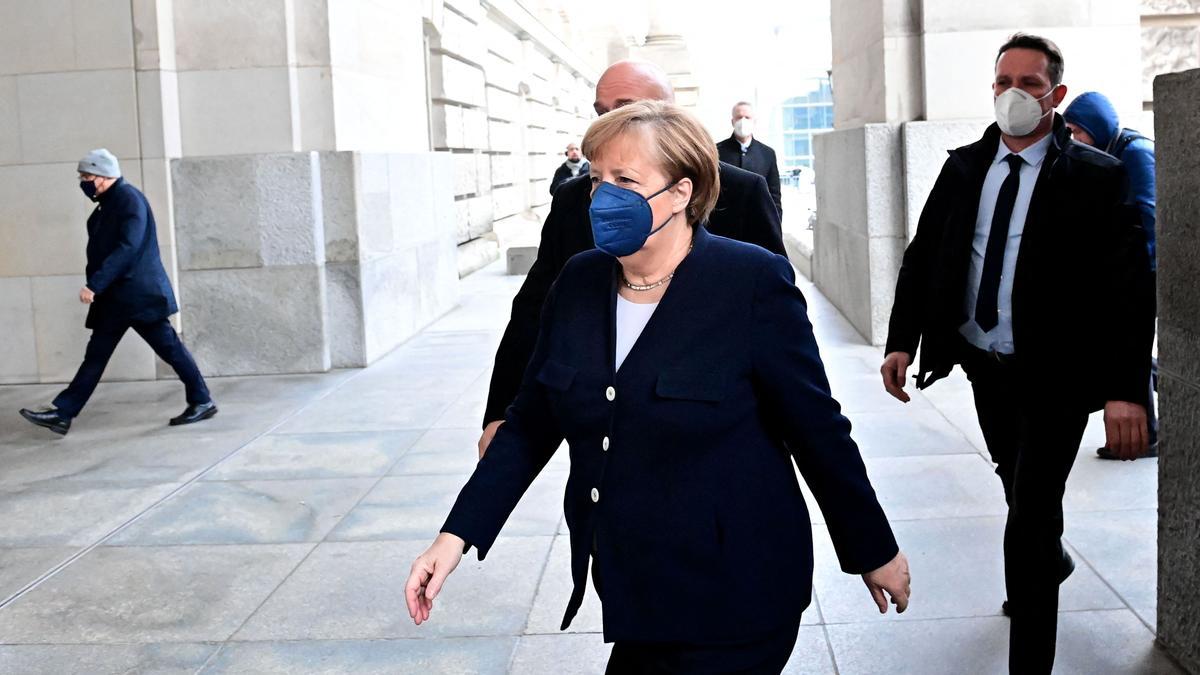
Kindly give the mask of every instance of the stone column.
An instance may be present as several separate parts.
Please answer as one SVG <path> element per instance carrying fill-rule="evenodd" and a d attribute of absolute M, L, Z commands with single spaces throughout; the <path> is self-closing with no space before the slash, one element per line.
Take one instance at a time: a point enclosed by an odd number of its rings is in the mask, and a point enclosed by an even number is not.
<path fill-rule="evenodd" d="M 1200 672 L 1200 623 L 1196 608 L 1200 603 L 1200 392 L 1200 298 L 1195 291 L 1200 274 L 1200 134 L 1200 69 L 1155 78 L 1154 87 L 1158 201 L 1157 208 L 1159 343 L 1159 413 L 1161 426 L 1159 470 L 1158 590 L 1157 631 L 1159 641 L 1190 672 Z"/>
<path fill-rule="evenodd" d="M 884 342 L 900 260 L 947 150 L 976 140 L 992 119 L 990 87 L 997 48 L 1015 31 L 1034 33 L 1054 39 L 1066 54 L 1066 83 L 1073 94 L 1099 89 L 1113 98 L 1123 117 L 1134 118 L 1140 110 L 1139 27 L 1137 5 L 1129 0 L 1047 3 L 1036 0 L 1017 0 L 1001 4 L 962 3 L 951 0 L 848 0 L 831 4 L 835 131 L 815 137 L 818 218 L 814 234 L 813 276 L 816 283 L 864 337 L 876 345 Z"/>

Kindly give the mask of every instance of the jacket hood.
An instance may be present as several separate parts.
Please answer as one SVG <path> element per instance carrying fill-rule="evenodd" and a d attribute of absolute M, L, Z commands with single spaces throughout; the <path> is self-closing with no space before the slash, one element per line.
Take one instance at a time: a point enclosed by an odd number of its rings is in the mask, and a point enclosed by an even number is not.
<path fill-rule="evenodd" d="M 1098 149 L 1103 150 L 1109 147 L 1113 139 L 1118 135 L 1120 127 L 1119 118 L 1115 109 L 1107 97 L 1097 92 L 1087 92 L 1077 97 L 1068 107 L 1063 115 L 1066 121 L 1084 128 L 1093 138 Z"/>

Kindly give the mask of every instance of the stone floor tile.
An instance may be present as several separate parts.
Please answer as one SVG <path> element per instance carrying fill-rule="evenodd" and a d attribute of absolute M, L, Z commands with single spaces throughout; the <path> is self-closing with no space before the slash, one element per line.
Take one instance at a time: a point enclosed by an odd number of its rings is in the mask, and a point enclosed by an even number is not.
<path fill-rule="evenodd" d="M 466 480 L 460 476 L 433 475 L 388 477 L 381 480 L 328 536 L 329 541 L 396 540 L 431 541 L 440 529 Z M 556 532 L 561 515 L 566 476 L 558 472 L 543 472 L 528 489 L 502 530 L 504 536 L 552 535 Z"/>
<path fill-rule="evenodd" d="M 806 626 L 802 625 L 798 632 L 797 641 L 789 661 L 781 675 L 836 675 L 837 671 L 834 665 L 825 631 L 821 626 Z"/>
<path fill-rule="evenodd" d="M 1095 448 L 1101 445 L 1103 440 L 1087 444 L 1085 439 L 1085 444 L 1081 449 L 1068 480 L 1064 502 L 1064 510 L 1069 513 L 1089 511 L 1144 510 L 1156 509 L 1158 504 L 1157 490 L 1146 488 L 1157 484 L 1158 460 L 1154 458 L 1141 459 L 1131 462 L 1125 462 L 1099 459 L 1095 454 Z"/>
<path fill-rule="evenodd" d="M 360 396 L 347 394 L 328 397 L 305 408 L 302 414 L 293 417 L 275 430 L 280 433 L 349 432 L 404 430 L 421 430 L 429 428 L 453 402 L 458 394 L 442 394 L 434 393 L 427 396 L 414 396 L 408 400 L 399 400 L 393 392 L 377 392 Z"/>
<path fill-rule="evenodd" d="M 407 612 L 403 589 L 412 561 L 432 542 L 432 535 L 426 541 L 322 543 L 234 637 L 239 641 L 318 639 L 425 638 L 517 635 L 524 628 L 541 570 L 548 555 L 552 537 L 499 537 L 485 561 L 478 561 L 474 549 L 465 556 L 444 587 L 429 622 L 415 627 Z"/>
<path fill-rule="evenodd" d="M 201 544 L 260 544 L 318 542 L 335 527 L 378 479 L 368 477 L 352 479 L 199 482 L 192 484 L 166 502 L 159 505 L 107 542 L 111 545 L 147 546 Z"/>
<path fill-rule="evenodd" d="M 417 673 L 432 675 L 499 674 L 505 672 L 516 642 L 515 637 L 491 637 L 487 638 L 451 638 L 435 640 L 406 639 L 402 640 L 331 640 L 288 642 L 235 642 L 226 644 L 208 666 L 198 672 L 202 675 L 249 674 L 262 675 L 392 675 L 400 673 Z"/>
<path fill-rule="evenodd" d="M 549 558 L 544 568 L 525 630 L 525 634 L 540 634 L 557 635 L 572 591 L 570 542 L 568 536 L 556 536 Z M 572 633 L 601 633 L 603 628 L 601 603 L 592 584 L 589 574 L 583 603 L 567 632 Z"/>
<path fill-rule="evenodd" d="M 0 644 L 207 642 L 226 640 L 300 562 L 313 546 L 306 545 L 99 548 L 89 553 L 0 611 Z"/>
<path fill-rule="evenodd" d="M 464 428 L 442 429 L 431 429 L 424 433 L 408 452 L 404 454 L 388 473 L 393 476 L 412 475 L 431 475 L 440 474 L 460 476 L 464 479 L 472 473 L 478 461 L 477 445 L 481 432 L 481 428 L 477 425 Z"/>
<path fill-rule="evenodd" d="M 1001 484 L 992 467 L 988 462 L 977 455 L 945 455 L 867 459 L 866 464 L 871 481 L 889 520 L 899 520 L 1006 515 L 1007 509 Z"/>
<path fill-rule="evenodd" d="M 887 412 L 859 412 L 851 415 L 852 435 L 864 457 L 882 457 L 976 453 L 976 449 L 957 427 L 953 425 L 937 410 L 904 409 Z"/>
<path fill-rule="evenodd" d="M 1154 635 L 1130 610 L 1115 611 L 1060 612 L 1057 651 L 1054 671 L 1056 675 L 1118 675 L 1134 673 L 1149 675 L 1185 675 L 1154 643 Z"/>
<path fill-rule="evenodd" d="M 217 649 L 217 644 L 167 643 L 160 644 L 81 645 L 71 644 L 41 645 L 0 645 L 0 672 L 29 674 L 40 673 L 59 675 L 95 675 L 103 673 L 152 673 L 156 675 L 193 675 Z"/>
<path fill-rule="evenodd" d="M 24 587 L 77 552 L 79 548 L 67 547 L 46 547 L 42 548 L 0 548 L 0 601 L 4 600 Z"/>
<path fill-rule="evenodd" d="M 0 531 L 0 546 L 74 546 L 79 547 L 92 544 L 164 497 L 179 486 L 172 484 L 126 486 L 122 484 L 55 481 L 14 488 L 0 488 L 0 521 L 5 525 Z"/>
<path fill-rule="evenodd" d="M 399 431 L 395 432 L 364 432 L 297 434 L 271 434 L 258 438 L 224 461 L 202 479 L 208 481 L 231 480 L 343 478 L 384 475 L 421 436 L 421 431 Z"/>
<path fill-rule="evenodd" d="M 816 528 L 814 539 L 816 564 L 814 583 L 820 597 L 825 621 L 830 624 L 994 616 L 1001 616 L 1001 605 L 1006 598 L 1002 546 L 1005 517 L 991 517 L 893 522 L 893 531 L 909 562 L 913 580 L 913 597 L 909 609 L 900 615 L 891 607 L 886 615 L 879 615 L 860 577 L 841 573 L 829 534 L 822 528 Z M 1061 588 L 1060 607 L 1064 610 L 1101 609 L 1122 609 L 1125 605 L 1093 570 L 1080 560 L 1077 569 Z"/>
<path fill-rule="evenodd" d="M 859 373 L 857 366 L 853 372 L 843 374 L 836 370 L 839 361 L 833 360 L 827 366 L 833 396 L 840 403 L 843 413 L 853 420 L 855 414 L 866 412 L 904 412 L 916 410 L 931 410 L 932 406 L 918 393 L 910 392 L 912 399 L 908 404 L 902 404 L 884 390 L 877 366 L 873 374 Z"/>
<path fill-rule="evenodd" d="M 1066 514 L 1065 537 L 1090 567 L 1104 578 L 1129 606 L 1147 613 L 1153 617 L 1157 601 L 1157 510 L 1151 510 L 1075 513 Z"/>
<path fill-rule="evenodd" d="M 990 617 L 916 621 L 840 624 L 825 626 L 840 675 L 894 675 L 898 673 L 928 675 L 1001 675 L 1007 672 L 1008 620 L 1002 617 Z"/>
<path fill-rule="evenodd" d="M 611 644 L 604 643 L 602 635 L 598 633 L 573 633 L 560 635 L 526 635 L 519 639 L 509 673 L 513 675 L 540 675 L 569 672 L 573 675 L 603 675 L 611 650 Z"/>

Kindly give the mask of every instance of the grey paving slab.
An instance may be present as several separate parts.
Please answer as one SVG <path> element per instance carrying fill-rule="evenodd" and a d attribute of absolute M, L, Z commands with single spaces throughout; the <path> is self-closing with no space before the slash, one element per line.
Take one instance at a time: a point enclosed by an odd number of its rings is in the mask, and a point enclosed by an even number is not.
<path fill-rule="evenodd" d="M 953 425 L 936 409 L 904 409 L 887 412 L 862 412 L 851 414 L 852 435 L 864 457 L 884 457 L 976 453 L 976 449 L 961 431 Z"/>
<path fill-rule="evenodd" d="M 857 371 L 845 374 L 840 373 L 837 369 L 837 360 L 832 360 L 827 366 L 833 396 L 840 404 L 844 413 L 853 419 L 854 414 L 865 412 L 892 412 L 918 410 L 929 410 L 933 407 L 917 392 L 910 391 L 911 401 L 906 404 L 899 402 L 884 390 L 879 372 L 861 374 Z"/>
<path fill-rule="evenodd" d="M 47 546 L 81 546 L 90 545 L 177 488 L 175 484 L 125 486 L 120 484 L 55 481 L 13 488 L 0 488 L 0 521 L 5 525 L 0 531 L 0 546 L 12 547 Z"/>
<path fill-rule="evenodd" d="M 107 544 L 143 546 L 195 544 L 257 544 L 317 542 L 335 527 L 378 479 L 369 478 L 347 479 L 199 482 L 192 484 L 166 502 L 156 507 L 110 540 Z"/>
<path fill-rule="evenodd" d="M 105 548 L 96 549 L 0 611 L 0 643 L 136 643 L 221 641 L 229 637 L 311 550 L 312 545 L 275 545 L 271 546 L 213 546 Z"/>
<path fill-rule="evenodd" d="M 171 644 L 87 645 L 64 644 L 50 645 L 0 645 L 0 672 L 8 673 L 58 675 L 93 675 L 109 673 L 153 673 L 157 675 L 193 675 L 217 649 L 217 644 L 198 644 L 176 643 Z"/>
<path fill-rule="evenodd" d="M 816 564 L 814 583 L 820 598 L 825 621 L 830 624 L 887 621 L 912 621 L 947 618 L 999 616 L 1006 596 L 1003 568 L 1002 544 L 1005 519 L 1001 517 L 894 522 L 893 530 L 909 562 L 913 581 L 913 599 L 905 614 L 897 614 L 892 607 L 886 615 L 879 615 L 859 576 L 846 575 L 840 571 L 829 535 L 823 528 L 816 528 L 814 539 Z M 1080 561 L 1075 572 L 1061 588 L 1060 608 L 1064 610 L 1102 609 L 1124 609 L 1125 605 L 1092 569 Z"/>
<path fill-rule="evenodd" d="M 238 641 L 490 636 L 516 635 L 523 629 L 537 585 L 538 573 L 549 553 L 552 537 L 500 537 L 484 562 L 477 561 L 474 550 L 465 557 L 444 587 L 429 622 L 416 627 L 407 614 L 403 588 L 413 560 L 427 547 L 432 537 L 425 541 L 322 543 L 234 637 Z"/>
<path fill-rule="evenodd" d="M 1000 675 L 1007 672 L 1008 620 L 1002 617 L 843 624 L 825 626 L 840 675 L 893 675 L 897 673 L 928 675 Z"/>
<path fill-rule="evenodd" d="M 1131 462 L 1125 462 L 1099 459 L 1095 454 L 1095 445 L 1088 444 L 1081 449 L 1068 480 L 1064 502 L 1064 510 L 1068 512 L 1130 510 L 1148 510 L 1157 508 L 1158 499 L 1156 487 L 1158 472 L 1158 458 L 1141 459 Z"/>
<path fill-rule="evenodd" d="M 1061 613 L 1059 619 L 1058 648 L 1054 673 L 1066 675 L 1107 675 L 1130 674 L 1163 675 L 1184 674 L 1155 644 L 1153 634 L 1130 610 L 1114 611 L 1074 612 Z"/>
<path fill-rule="evenodd" d="M 301 415 L 294 416 L 275 430 L 280 433 L 346 432 L 428 429 L 457 398 L 457 394 L 431 393 L 427 396 L 398 397 L 392 392 L 372 392 L 361 395 L 350 395 L 345 395 L 325 398 L 306 408 Z"/>
<path fill-rule="evenodd" d="M 1077 513 L 1066 515 L 1065 537 L 1078 552 L 1083 560 L 1108 582 L 1129 606 L 1153 619 L 1157 600 L 1157 511 L 1152 510 Z"/>
<path fill-rule="evenodd" d="M 283 642 L 236 642 L 225 645 L 209 665 L 199 672 L 205 675 L 252 673 L 260 675 L 340 675 L 348 672 L 357 675 L 391 675 L 399 673 L 418 673 L 434 675 L 452 675 L 504 673 L 516 642 L 516 637 L 489 637 L 485 638 L 450 638 L 435 640 L 406 639 L 402 640 L 358 640 Z"/>
<path fill-rule="evenodd" d="M 486 410 L 488 394 L 488 385 L 490 381 L 490 371 L 484 371 L 476 379 L 459 398 L 442 415 L 434 424 L 434 428 L 456 428 L 468 425 L 477 428 L 481 427 Z"/>
<path fill-rule="evenodd" d="M 509 672 L 513 675 L 539 675 L 568 672 L 577 675 L 603 675 L 612 646 L 603 642 L 603 636 L 597 633 L 574 633 L 559 635 L 529 635 L 521 637 L 517 645 Z"/>
<path fill-rule="evenodd" d="M 456 475 L 464 478 L 472 473 L 478 461 L 477 443 L 481 433 L 480 427 L 476 425 L 472 427 L 448 429 L 430 429 L 402 456 L 389 472 L 392 476 L 409 475 L 436 474 Z"/>
<path fill-rule="evenodd" d="M 80 549 L 72 547 L 46 547 L 42 548 L 0 548 L 0 601 L 9 597 L 60 563 L 66 560 Z"/>
<path fill-rule="evenodd" d="M 203 477 L 207 481 L 269 479 L 347 478 L 383 475 L 421 436 L 421 431 L 399 431 L 395 432 L 366 432 L 265 435 L 248 444 Z"/>
<path fill-rule="evenodd" d="M 558 635 L 563 615 L 570 597 L 573 585 L 571 577 L 569 536 L 559 536 L 555 537 L 549 558 L 546 562 L 524 632 L 531 635 L 538 634 Z M 601 633 L 603 629 L 601 602 L 597 596 L 589 575 L 583 603 L 567 632 L 572 633 Z"/>
<path fill-rule="evenodd" d="M 824 629 L 819 626 L 801 626 L 797 635 L 797 640 L 790 659 L 781 675 L 836 675 L 837 673 Z"/>
<path fill-rule="evenodd" d="M 465 481 L 462 476 L 403 476 L 383 478 L 342 521 L 329 535 L 329 541 L 398 540 L 431 541 L 442 525 Z M 558 472 L 543 472 L 530 487 L 509 518 L 503 530 L 505 536 L 540 535 L 554 535 L 562 514 L 562 498 L 567 476 Z"/>
<path fill-rule="evenodd" d="M 970 517 L 1007 514 L 1007 506 L 1004 500 L 1002 486 L 991 465 L 978 455 L 930 456 L 878 458 L 866 460 L 868 472 L 882 506 L 890 520 L 906 520 L 953 517 Z"/>

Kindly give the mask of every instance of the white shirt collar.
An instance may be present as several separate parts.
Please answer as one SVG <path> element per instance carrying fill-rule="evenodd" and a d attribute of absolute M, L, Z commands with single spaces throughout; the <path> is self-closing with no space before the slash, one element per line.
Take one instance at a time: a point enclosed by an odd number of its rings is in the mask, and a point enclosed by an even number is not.
<path fill-rule="evenodd" d="M 1053 132 L 1049 132 L 1037 142 L 1017 154 L 1028 164 L 1035 168 L 1040 168 L 1047 154 L 1049 146 L 1053 139 Z M 992 164 L 999 164 L 1010 154 L 1014 154 L 1005 143 L 1003 138 L 999 138 L 997 151 Z"/>

